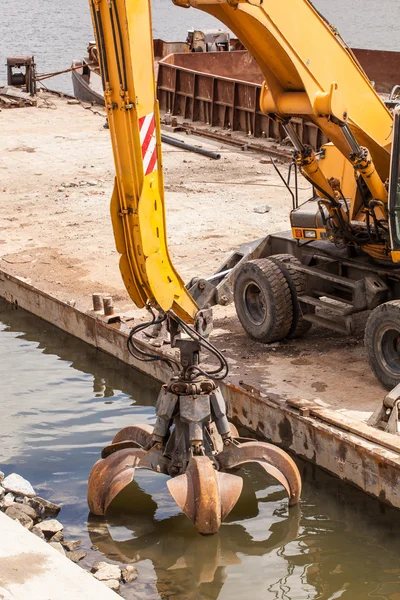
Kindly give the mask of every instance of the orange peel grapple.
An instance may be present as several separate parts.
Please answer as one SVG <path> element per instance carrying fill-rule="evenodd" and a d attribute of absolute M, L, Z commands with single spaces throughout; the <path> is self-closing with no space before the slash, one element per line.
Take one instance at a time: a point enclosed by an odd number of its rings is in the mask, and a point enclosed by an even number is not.
<path fill-rule="evenodd" d="M 199 368 L 200 341 L 192 339 L 179 339 L 174 342 L 181 352 L 182 371 L 171 378 L 161 389 L 156 406 L 156 421 L 154 427 L 146 425 L 130 425 L 119 431 L 110 444 L 103 449 L 101 459 L 94 465 L 89 476 L 88 501 L 90 511 L 96 515 L 104 515 L 115 497 L 133 480 L 136 469 L 147 469 L 170 476 L 167 485 L 170 493 L 178 505 L 202 534 L 212 534 L 218 531 L 222 522 L 235 505 L 241 493 L 243 482 L 242 478 L 229 472 L 247 463 L 257 463 L 270 475 L 280 482 L 288 493 L 290 506 L 298 503 L 301 491 L 301 478 L 296 464 L 286 452 L 272 444 L 240 437 L 235 426 L 228 421 L 225 402 L 222 393 L 215 380 Z"/>

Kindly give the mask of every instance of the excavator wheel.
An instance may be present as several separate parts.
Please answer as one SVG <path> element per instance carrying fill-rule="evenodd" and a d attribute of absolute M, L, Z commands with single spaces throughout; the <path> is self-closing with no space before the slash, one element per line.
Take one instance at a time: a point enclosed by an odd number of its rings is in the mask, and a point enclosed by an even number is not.
<path fill-rule="evenodd" d="M 280 265 L 267 258 L 250 260 L 243 264 L 239 269 L 234 282 L 234 301 L 237 314 L 244 329 L 249 336 L 258 342 L 267 343 L 279 341 L 287 337 L 292 328 L 293 318 L 293 305 L 291 291 L 285 275 Z"/>
<path fill-rule="evenodd" d="M 290 288 L 293 305 L 293 319 L 291 329 L 287 337 L 290 338 L 296 338 L 301 337 L 307 333 L 313 324 L 303 318 L 303 313 L 297 297 L 307 293 L 307 282 L 305 274 L 294 269 L 292 265 L 297 264 L 301 264 L 297 258 L 290 254 L 277 254 L 269 257 L 269 259 L 275 262 L 281 267 Z M 315 307 L 307 306 L 307 314 L 315 313 Z"/>
<path fill-rule="evenodd" d="M 400 300 L 393 300 L 380 305 L 371 312 L 366 325 L 364 341 L 369 362 L 376 377 L 385 388 L 391 389 L 400 383 Z"/>

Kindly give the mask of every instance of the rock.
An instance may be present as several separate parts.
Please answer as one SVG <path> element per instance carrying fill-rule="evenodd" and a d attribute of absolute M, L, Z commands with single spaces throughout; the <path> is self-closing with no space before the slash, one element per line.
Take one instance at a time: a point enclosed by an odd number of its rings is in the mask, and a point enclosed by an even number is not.
<path fill-rule="evenodd" d="M 58 532 L 63 530 L 63 525 L 58 521 L 54 519 L 49 519 L 51 520 L 46 520 L 38 524 L 37 526 L 44 534 L 46 538 L 50 538 L 55 534 Z"/>
<path fill-rule="evenodd" d="M 59 186 L 61 187 L 57 188 L 57 192 L 61 192 L 65 191 L 66 188 L 63 186 Z"/>
<path fill-rule="evenodd" d="M 87 553 L 84 551 L 77 551 L 73 552 L 66 552 L 66 556 L 72 561 L 75 563 L 77 563 L 81 560 L 86 557 Z"/>
<path fill-rule="evenodd" d="M 67 99 L 67 104 L 70 105 L 79 105 L 80 103 L 81 102 L 77 99 L 69 99 L 68 101 Z"/>
<path fill-rule="evenodd" d="M 3 507 L 7 507 L 12 505 L 14 502 L 15 497 L 14 494 L 10 493 L 8 493 L 4 496 L 3 501 Z"/>
<path fill-rule="evenodd" d="M 22 512 L 28 516 L 34 521 L 36 520 L 37 516 L 35 510 L 29 506 L 24 504 L 17 503 L 13 503 L 7 508 L 6 514 L 8 514 L 7 511 L 11 510 L 11 509 L 15 508 L 19 511 Z"/>
<path fill-rule="evenodd" d="M 18 508 L 14 506 L 9 506 L 6 511 L 5 514 L 12 519 L 20 522 L 20 524 L 28 529 L 32 529 L 34 524 L 33 520 L 31 518 Z"/>
<path fill-rule="evenodd" d="M 45 511 L 44 506 L 35 498 L 25 498 L 24 500 L 24 504 L 26 504 L 33 508 L 36 512 L 37 518 L 41 519 L 44 515 Z"/>
<path fill-rule="evenodd" d="M 137 568 L 131 565 L 129 565 L 122 569 L 121 575 L 122 573 L 122 579 L 124 583 L 130 583 L 136 580 L 138 576 L 138 573 Z"/>
<path fill-rule="evenodd" d="M 52 517 L 56 517 L 59 513 L 61 509 L 61 506 L 49 501 L 44 499 L 40 497 L 36 497 L 35 500 L 40 503 L 43 507 L 44 509 L 44 513 L 43 517 L 46 518 Z"/>
<path fill-rule="evenodd" d="M 98 182 L 94 180 L 89 180 L 85 183 L 88 183 L 86 184 L 90 186 L 94 186 L 98 185 Z"/>
<path fill-rule="evenodd" d="M 2 485 L 5 488 L 6 492 L 11 492 L 15 494 L 30 497 L 35 497 L 36 493 L 30 483 L 25 479 L 16 473 L 12 473 L 3 480 Z"/>
<path fill-rule="evenodd" d="M 51 537 L 49 541 L 52 542 L 56 543 L 60 542 L 60 544 L 63 540 L 63 531 L 60 530 Z"/>
<path fill-rule="evenodd" d="M 0 500 L 2 500 L 4 498 L 5 494 L 5 488 L 4 490 L 3 486 L 0 485 Z"/>
<path fill-rule="evenodd" d="M 121 577 L 121 569 L 116 565 L 104 562 L 97 562 L 92 568 L 92 572 L 95 578 L 101 581 L 112 580 L 114 579 L 119 580 Z"/>
<path fill-rule="evenodd" d="M 60 185 L 66 188 L 78 187 L 78 184 L 74 182 L 69 182 L 71 183 L 63 183 Z"/>
<path fill-rule="evenodd" d="M 118 580 L 104 580 L 106 581 L 102 581 L 104 585 L 113 590 L 118 592 L 120 589 L 120 584 Z"/>
<path fill-rule="evenodd" d="M 62 543 L 56 542 L 50 542 L 49 545 L 59 552 L 65 556 L 66 553 L 65 552 L 61 544 Z"/>
<path fill-rule="evenodd" d="M 42 531 L 36 525 L 32 528 L 31 532 L 35 534 L 38 537 L 43 540 L 45 540 L 45 537 Z"/>
<path fill-rule="evenodd" d="M 5 477 L 5 476 L 4 472 L 0 471 L 0 483 L 2 483 Z"/>
<path fill-rule="evenodd" d="M 268 213 L 271 209 L 271 207 L 267 205 L 261 205 L 254 208 L 253 207 L 253 212 L 261 214 Z"/>
<path fill-rule="evenodd" d="M 18 504 L 23 504 L 24 502 L 25 496 L 17 495 L 19 496 L 15 496 L 14 502 Z"/>
<path fill-rule="evenodd" d="M 82 540 L 65 540 L 62 542 L 65 549 L 71 552 L 77 550 L 80 546 L 82 542 L 80 541 Z"/>

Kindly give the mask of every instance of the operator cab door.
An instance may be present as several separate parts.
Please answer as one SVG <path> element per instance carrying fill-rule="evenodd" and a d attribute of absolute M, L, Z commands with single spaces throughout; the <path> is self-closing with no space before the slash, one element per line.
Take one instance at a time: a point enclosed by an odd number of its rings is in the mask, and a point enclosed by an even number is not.
<path fill-rule="evenodd" d="M 393 137 L 390 174 L 389 197 L 389 221 L 391 244 L 392 256 L 393 262 L 400 262 L 400 108 L 396 108 L 394 112 Z"/>

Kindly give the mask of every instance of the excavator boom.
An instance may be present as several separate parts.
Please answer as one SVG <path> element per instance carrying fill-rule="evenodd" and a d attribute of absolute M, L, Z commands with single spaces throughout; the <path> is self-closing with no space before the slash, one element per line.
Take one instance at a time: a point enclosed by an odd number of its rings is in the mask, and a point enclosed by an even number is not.
<path fill-rule="evenodd" d="M 236 35 L 254 57 L 263 73 L 265 80 L 260 101 L 260 108 L 265 113 L 285 119 L 294 116 L 303 117 L 316 123 L 336 147 L 348 158 L 349 147 L 342 133 L 341 123 L 347 123 L 358 144 L 368 148 L 381 179 L 385 181 L 389 174 L 390 148 L 393 119 L 391 114 L 377 94 L 356 58 L 337 32 L 316 10 L 310 0 L 188 0 L 172 0 L 176 5 L 187 8 L 194 7 L 208 13 L 222 22 Z"/>

